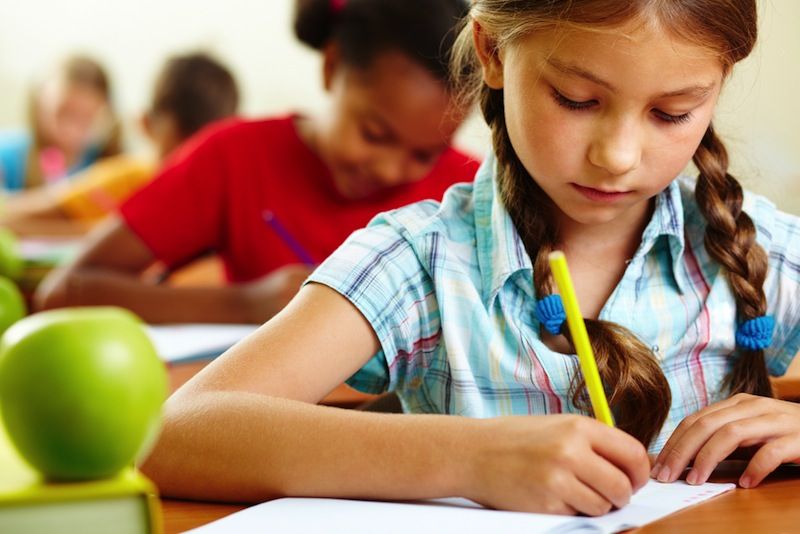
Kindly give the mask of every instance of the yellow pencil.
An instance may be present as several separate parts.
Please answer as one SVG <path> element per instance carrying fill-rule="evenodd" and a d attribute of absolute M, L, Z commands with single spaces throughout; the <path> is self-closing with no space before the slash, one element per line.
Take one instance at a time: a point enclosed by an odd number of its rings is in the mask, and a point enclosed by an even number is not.
<path fill-rule="evenodd" d="M 568 325 L 579 360 L 580 367 L 586 383 L 595 417 L 602 422 L 610 426 L 614 426 L 612 416 L 599 374 L 596 362 L 568 269 L 565 254 L 560 251 L 553 251 L 548 257 L 551 269 L 562 300 L 566 315 Z"/>

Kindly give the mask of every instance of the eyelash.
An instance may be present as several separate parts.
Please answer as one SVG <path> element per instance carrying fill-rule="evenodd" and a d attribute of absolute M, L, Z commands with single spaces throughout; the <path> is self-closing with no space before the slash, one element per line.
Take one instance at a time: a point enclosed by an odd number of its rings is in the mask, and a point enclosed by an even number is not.
<path fill-rule="evenodd" d="M 553 96 L 557 104 L 567 109 L 575 111 L 582 111 L 588 109 L 596 104 L 597 100 L 591 100 L 582 102 L 578 102 L 570 99 L 561 94 L 557 90 L 553 90 Z M 672 115 L 659 110 L 653 110 L 654 115 L 659 119 L 670 124 L 681 124 L 689 122 L 692 117 L 692 113 L 687 113 L 679 115 Z"/>
<path fill-rule="evenodd" d="M 367 128 L 361 127 L 362 135 L 368 142 L 377 144 L 378 143 L 382 143 L 384 140 L 382 136 L 374 133 Z"/>

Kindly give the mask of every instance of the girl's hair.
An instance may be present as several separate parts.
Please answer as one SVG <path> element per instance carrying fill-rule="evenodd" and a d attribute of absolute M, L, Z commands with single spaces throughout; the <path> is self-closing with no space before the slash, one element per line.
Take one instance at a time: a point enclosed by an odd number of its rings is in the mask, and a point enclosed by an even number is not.
<path fill-rule="evenodd" d="M 119 154 L 122 148 L 121 137 L 121 125 L 110 104 L 111 100 L 111 90 L 109 78 L 102 66 L 92 58 L 79 55 L 75 55 L 64 60 L 58 67 L 53 76 L 66 86 L 79 86 L 88 88 L 98 92 L 109 104 L 110 116 L 110 122 L 105 134 L 103 146 L 99 147 L 98 158 L 106 157 Z M 32 134 L 32 143 L 29 152 L 26 166 L 25 187 L 34 187 L 42 184 L 44 180 L 44 174 L 41 165 L 41 152 L 46 146 L 47 142 L 39 126 L 39 84 L 31 93 L 29 101 L 29 122 Z"/>
<path fill-rule="evenodd" d="M 294 29 L 298 39 L 318 51 L 331 41 L 338 43 L 343 61 L 350 65 L 361 68 L 368 68 L 376 56 L 389 51 L 401 52 L 425 67 L 438 79 L 446 83 L 450 82 L 448 67 L 452 49 L 456 36 L 454 28 L 467 12 L 470 3 L 466 0 L 296 0 Z"/>
<path fill-rule="evenodd" d="M 209 123 L 235 114 L 238 106 L 239 93 L 235 79 L 226 67 L 208 55 L 200 53 L 171 57 L 163 67 L 156 82 L 153 94 L 150 113 L 167 113 L 174 118 L 181 138 L 186 139 Z"/>
<path fill-rule="evenodd" d="M 630 0 L 553 0 L 545 2 L 532 0 L 474 0 L 470 14 L 492 40 L 498 50 L 532 31 L 570 28 L 605 32 L 622 23 L 657 24 L 677 37 L 701 46 L 717 54 L 726 74 L 734 64 L 748 55 L 754 46 L 757 32 L 756 0 Z M 503 91 L 491 89 L 482 83 L 473 44 L 470 24 L 465 24 L 456 43 L 451 71 L 455 79 L 460 97 L 467 101 L 477 95 L 485 119 L 490 127 L 497 160 L 497 176 L 499 193 L 532 260 L 534 289 L 538 299 L 553 292 L 553 284 L 546 257 L 556 246 L 558 230 L 549 214 L 554 208 L 552 202 L 527 172 L 514 151 L 506 128 Z M 767 306 L 763 288 L 767 267 L 766 253 L 756 242 L 753 222 L 742 210 L 742 188 L 728 172 L 727 152 L 710 125 L 693 157 L 699 172 L 695 194 L 700 210 L 706 219 L 705 246 L 710 255 L 724 268 L 734 292 L 740 322 L 764 315 Z M 646 445 L 657 435 L 669 411 L 671 400 L 669 385 L 652 351 L 631 332 L 621 326 L 606 321 L 586 320 L 587 326 L 603 381 L 607 388 L 618 426 L 635 436 Z M 731 393 L 746 392 L 762 395 L 771 395 L 763 352 L 738 349 L 733 367 L 725 382 Z M 575 404 L 588 409 L 582 377 L 573 378 L 572 395 Z"/>

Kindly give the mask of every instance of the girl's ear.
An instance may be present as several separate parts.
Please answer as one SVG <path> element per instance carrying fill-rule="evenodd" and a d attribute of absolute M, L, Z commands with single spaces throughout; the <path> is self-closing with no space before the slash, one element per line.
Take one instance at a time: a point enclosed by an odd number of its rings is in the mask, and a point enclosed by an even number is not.
<path fill-rule="evenodd" d="M 487 86 L 493 89 L 503 89 L 503 66 L 500 52 L 496 45 L 496 41 L 483 29 L 479 22 L 473 20 L 473 38 L 475 49 L 482 67 L 483 79 Z"/>
<path fill-rule="evenodd" d="M 330 41 L 323 49 L 323 87 L 327 92 L 331 89 L 336 72 L 340 65 L 340 53 L 338 45 L 334 41 Z"/>

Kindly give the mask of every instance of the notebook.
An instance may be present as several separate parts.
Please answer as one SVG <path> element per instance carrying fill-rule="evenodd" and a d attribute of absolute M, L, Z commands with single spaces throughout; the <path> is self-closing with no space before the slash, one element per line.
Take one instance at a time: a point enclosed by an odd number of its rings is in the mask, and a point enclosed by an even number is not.
<path fill-rule="evenodd" d="M 626 507 L 600 517 L 577 517 L 488 510 L 466 499 L 444 499 L 406 503 L 314 498 L 283 498 L 257 505 L 191 531 L 192 534 L 262 533 L 279 534 L 298 534 L 312 532 L 324 532 L 332 534 L 363 534 L 379 532 L 383 534 L 423 534 L 427 533 L 448 534 L 465 534 L 493 532 L 514 533 L 614 533 L 644 525 L 674 512 L 733 489 L 735 484 L 708 483 L 698 486 L 691 486 L 681 482 L 665 484 L 650 480 L 632 499 Z"/>
<path fill-rule="evenodd" d="M 178 363 L 204 359 L 211 359 L 221 354 L 236 343 L 256 330 L 261 325 L 243 324 L 176 324 L 172 325 L 151 325 L 147 327 L 147 331 L 156 349 L 157 353 L 162 360 L 169 363 Z"/>
<path fill-rule="evenodd" d="M 81 482 L 53 483 L 47 482 L 19 456 L 0 425 L 0 533 L 48 534 L 53 532 L 72 534 L 98 534 L 112 531 L 118 534 L 152 534 L 160 532 L 160 506 L 154 486 L 134 468 L 127 468 L 112 478 Z"/>

